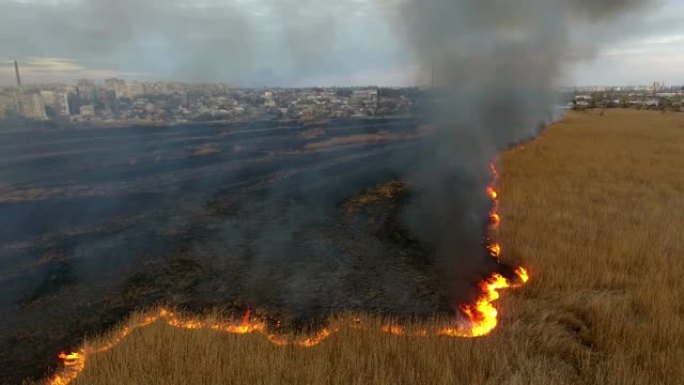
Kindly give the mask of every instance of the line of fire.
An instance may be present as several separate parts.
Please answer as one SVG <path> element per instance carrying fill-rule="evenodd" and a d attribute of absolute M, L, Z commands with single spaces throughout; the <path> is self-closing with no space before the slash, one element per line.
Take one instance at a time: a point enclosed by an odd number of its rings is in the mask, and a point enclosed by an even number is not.
<path fill-rule="evenodd" d="M 157 322 L 163 322 L 172 327 L 190 330 L 204 329 L 218 332 L 242 335 L 256 333 L 263 335 L 268 341 L 278 346 L 292 345 L 302 348 L 311 348 L 321 343 L 336 332 L 335 328 L 323 328 L 309 335 L 293 338 L 282 336 L 270 330 L 266 321 L 252 316 L 252 311 L 249 307 L 241 319 L 223 322 L 215 321 L 211 322 L 178 314 L 171 310 L 162 307 L 158 312 L 149 315 L 137 324 L 127 326 L 117 331 L 109 341 L 97 346 L 88 346 L 72 352 L 63 352 L 58 355 L 63 367 L 55 374 L 46 380 L 46 385 L 67 385 L 73 382 L 86 367 L 89 356 L 105 352 L 113 348 L 136 329 L 143 328 Z M 452 323 L 435 330 L 422 329 L 409 331 L 399 324 L 387 324 L 381 327 L 382 331 L 390 334 L 417 338 L 435 336 L 459 338 L 471 338 L 487 336 L 498 326 L 498 311 L 494 305 L 495 301 L 500 298 L 499 290 L 519 288 L 529 280 L 528 271 L 522 267 L 517 267 L 514 271 L 515 277 L 505 277 L 499 273 L 495 273 L 478 283 L 479 294 L 474 302 L 462 304 Z M 485 240 L 485 245 L 491 257 L 498 262 L 502 251 L 501 245 L 492 239 L 501 224 L 501 217 L 499 213 L 499 195 L 496 188 L 500 176 L 495 163 L 490 163 L 492 180 L 485 192 L 492 202 L 492 207 L 489 213 L 489 230 Z M 350 319 L 349 326 L 359 329 L 367 328 L 357 319 Z"/>

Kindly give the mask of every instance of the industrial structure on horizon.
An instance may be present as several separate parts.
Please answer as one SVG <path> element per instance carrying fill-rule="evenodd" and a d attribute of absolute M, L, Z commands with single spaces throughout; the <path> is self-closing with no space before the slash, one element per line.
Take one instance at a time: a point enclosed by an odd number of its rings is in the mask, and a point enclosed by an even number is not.
<path fill-rule="evenodd" d="M 14 61 L 16 80 L 18 89 L 19 88 L 21 88 L 21 80 L 18 63 L 16 60 Z"/>
<path fill-rule="evenodd" d="M 39 120 L 47 120 L 46 106 L 43 98 L 39 90 L 34 90 L 26 91 L 22 85 L 22 81 L 20 73 L 18 61 L 14 60 L 14 65 L 16 82 L 16 86 L 13 91 L 0 93 L 0 119 L 10 115 L 14 115 L 23 117 L 28 119 Z"/>

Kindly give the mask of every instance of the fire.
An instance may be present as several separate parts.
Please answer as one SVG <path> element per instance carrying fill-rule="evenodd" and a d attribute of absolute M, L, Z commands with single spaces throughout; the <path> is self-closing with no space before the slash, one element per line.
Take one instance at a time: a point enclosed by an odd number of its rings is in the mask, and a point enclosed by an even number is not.
<path fill-rule="evenodd" d="M 242 320 L 242 324 L 249 324 L 250 319 L 251 315 L 251 308 L 248 308 Z"/>
<path fill-rule="evenodd" d="M 500 297 L 499 290 L 518 287 L 530 280 L 527 270 L 519 266 L 514 272 L 517 277 L 517 282 L 513 282 L 497 273 L 480 283 L 481 294 L 474 304 L 466 304 L 459 307 L 467 320 L 464 333 L 463 327 L 442 330 L 444 334 L 474 337 L 488 335 L 498 324 L 498 312 L 492 303 Z M 499 173 L 494 163 L 490 163 L 490 170 L 493 177 L 492 183 L 485 191 L 492 201 L 492 209 L 490 213 L 490 230 L 497 230 L 502 218 L 498 212 L 499 207 L 498 194 L 494 186 L 499 181 Z M 491 256 L 498 260 L 502 251 L 501 245 L 496 242 L 490 242 L 487 246 Z"/>
<path fill-rule="evenodd" d="M 296 341 L 294 342 L 297 346 L 306 348 L 313 347 L 319 344 L 324 340 L 328 338 L 332 333 L 330 329 L 323 329 L 315 334 L 302 340 Z M 334 331 L 337 332 L 337 330 Z"/>
<path fill-rule="evenodd" d="M 57 375 L 51 380 L 47 381 L 49 385 L 66 385 L 75 380 L 78 375 L 85 367 L 85 352 L 73 352 L 71 353 L 60 353 L 58 357 L 62 362 L 64 368 L 61 374 Z"/>
<path fill-rule="evenodd" d="M 498 323 L 498 311 L 492 304 L 500 297 L 499 290 L 518 287 L 530 280 L 527 270 L 519 266 L 514 272 L 517 277 L 516 281 L 512 281 L 497 273 L 480 283 L 479 287 L 481 293 L 474 303 L 461 305 L 460 310 L 466 320 L 455 326 L 442 329 L 438 334 L 456 337 L 477 337 L 487 335 L 495 329 Z M 501 222 L 501 217 L 498 211 L 499 207 L 498 194 L 494 186 L 498 182 L 499 174 L 494 163 L 490 163 L 490 168 L 493 178 L 492 185 L 487 187 L 486 192 L 492 201 L 492 209 L 489 214 L 491 230 L 497 230 Z M 488 241 L 487 248 L 491 256 L 498 261 L 502 251 L 502 246 L 498 242 Z"/>
<path fill-rule="evenodd" d="M 67 385 L 73 382 L 85 368 L 88 356 L 110 350 L 135 330 L 163 320 L 169 326 L 184 329 L 207 329 L 234 334 L 247 334 L 258 333 L 262 335 L 270 342 L 278 346 L 293 345 L 303 348 L 312 348 L 340 330 L 336 328 L 325 328 L 310 336 L 295 338 L 269 333 L 266 322 L 252 318 L 252 308 L 248 308 L 241 320 L 232 322 L 206 321 L 195 319 L 184 319 L 168 309 L 160 309 L 158 313 L 147 317 L 137 324 L 124 327 L 112 336 L 110 340 L 99 345 L 86 345 L 77 352 L 61 353 L 57 357 L 62 361 L 63 369 L 47 380 L 46 385 Z M 499 290 L 519 287 L 529 280 L 529 274 L 525 268 L 519 267 L 514 271 L 516 279 L 509 279 L 496 272 L 478 284 L 480 293 L 474 303 L 462 304 L 459 309 L 463 317 L 450 326 L 431 331 L 425 329 L 409 331 L 399 325 L 386 325 L 381 327 L 382 331 L 389 334 L 413 337 L 444 336 L 453 337 L 479 337 L 487 335 L 495 329 L 498 323 L 498 312 L 492 303 L 500 297 Z M 492 200 L 492 209 L 489 214 L 490 222 L 490 230 L 497 230 L 501 220 L 498 210 L 498 193 L 493 186 L 498 182 L 499 174 L 493 162 L 490 167 L 493 177 L 492 185 L 486 189 L 486 193 Z M 502 250 L 500 243 L 488 241 L 487 247 L 492 257 L 498 260 Z M 348 325 L 355 329 L 365 329 L 358 319 L 352 319 Z"/>
<path fill-rule="evenodd" d="M 526 269 L 522 267 L 518 267 L 515 271 L 516 275 L 518 276 L 520 280 L 523 284 L 528 282 L 529 281 L 529 277 L 528 273 Z"/>
<path fill-rule="evenodd" d="M 495 164 L 493 162 L 489 164 L 490 173 L 491 172 L 492 174 L 494 183 L 497 183 L 499 178 L 499 174 Z"/>
<path fill-rule="evenodd" d="M 494 274 L 491 278 L 481 283 L 482 294 L 475 304 L 461 305 L 461 311 L 467 316 L 471 323 L 470 336 L 474 337 L 483 336 L 491 332 L 496 326 L 498 322 L 497 318 L 498 312 L 492 303 L 500 297 L 498 290 L 511 287 L 509 281 L 499 274 Z"/>
<path fill-rule="evenodd" d="M 494 188 L 490 186 L 491 187 L 487 187 L 487 191 L 486 189 L 488 196 L 492 199 L 496 199 L 498 198 L 498 194 Z"/>
<path fill-rule="evenodd" d="M 500 256 L 501 252 L 501 247 L 498 243 L 494 243 L 487 246 L 487 247 L 493 257 L 497 258 Z"/>
<path fill-rule="evenodd" d="M 501 221 L 499 214 L 493 212 L 493 213 L 490 214 L 490 223 L 492 227 L 498 227 Z"/>

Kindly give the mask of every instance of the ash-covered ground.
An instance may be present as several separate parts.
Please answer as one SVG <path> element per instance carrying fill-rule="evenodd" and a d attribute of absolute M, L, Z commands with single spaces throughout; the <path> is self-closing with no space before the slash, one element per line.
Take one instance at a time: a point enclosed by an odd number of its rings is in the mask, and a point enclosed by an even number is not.
<path fill-rule="evenodd" d="M 401 317 L 426 316 L 448 311 L 453 299 L 440 289 L 435 278 L 434 248 L 411 234 L 402 217 L 402 209 L 413 197 L 399 170 L 410 169 L 416 150 L 431 132 L 420 119 L 371 119 L 339 121 L 309 125 L 276 122 L 244 124 L 114 128 L 13 130 L 0 135 L 0 383 L 17 383 L 28 377 L 39 378 L 57 364 L 56 353 L 77 346 L 84 336 L 103 331 L 124 319 L 131 311 L 162 303 L 198 312 L 216 307 L 239 314 L 251 306 L 255 312 L 300 330 L 320 325 L 329 314 L 342 310 L 367 311 Z"/>

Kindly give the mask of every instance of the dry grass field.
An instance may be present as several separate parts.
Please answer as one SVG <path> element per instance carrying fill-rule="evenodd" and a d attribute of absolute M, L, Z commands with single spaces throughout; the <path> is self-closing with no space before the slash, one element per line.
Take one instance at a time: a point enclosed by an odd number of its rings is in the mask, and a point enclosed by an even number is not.
<path fill-rule="evenodd" d="M 504 248 L 502 259 L 529 267 L 532 279 L 524 288 L 505 292 L 496 305 L 500 310 L 500 326 L 489 336 L 477 339 L 457 339 L 445 337 L 403 337 L 380 332 L 378 321 L 369 319 L 363 322 L 377 325 L 360 331 L 343 322 L 339 331 L 315 347 L 275 346 L 258 333 L 244 336 L 201 330 L 182 330 L 158 323 L 135 331 L 111 350 L 89 357 L 85 370 L 72 384 L 79 385 L 132 384 L 159 385 L 204 384 L 498 384 L 682 384 L 684 370 L 684 114 L 610 110 L 603 117 L 596 113 L 572 113 L 537 140 L 503 155 L 500 160 L 501 179 L 499 187 L 503 222 L 498 236 Z"/>

